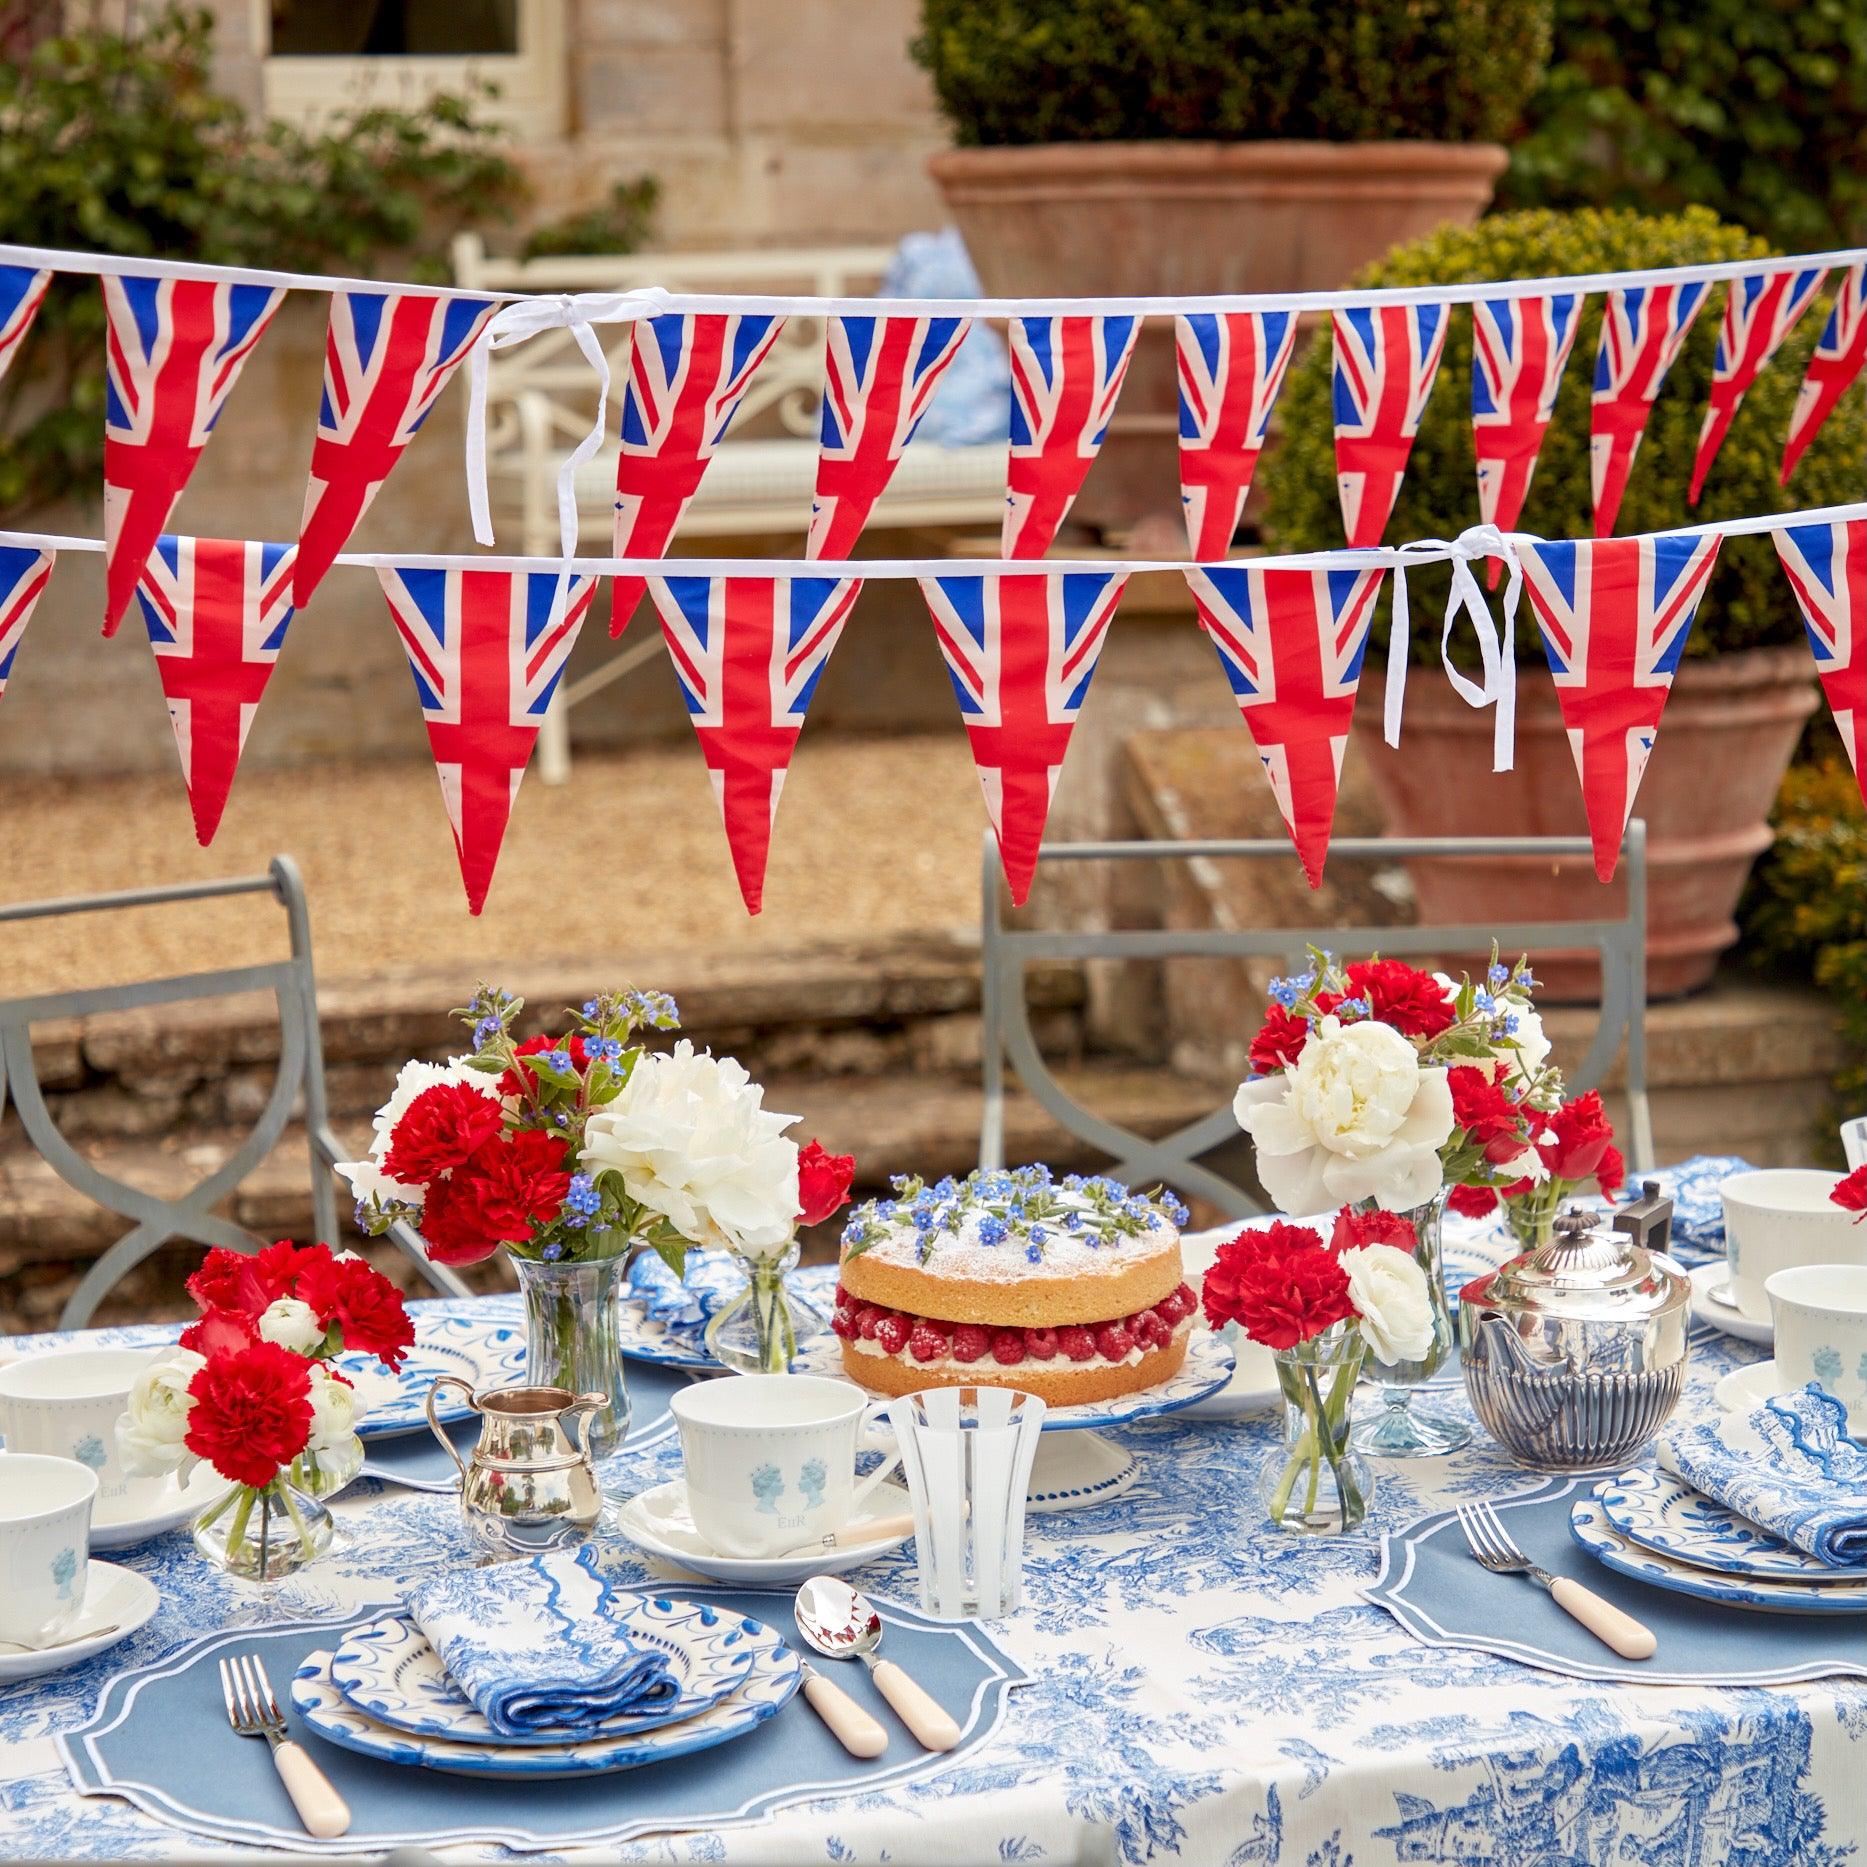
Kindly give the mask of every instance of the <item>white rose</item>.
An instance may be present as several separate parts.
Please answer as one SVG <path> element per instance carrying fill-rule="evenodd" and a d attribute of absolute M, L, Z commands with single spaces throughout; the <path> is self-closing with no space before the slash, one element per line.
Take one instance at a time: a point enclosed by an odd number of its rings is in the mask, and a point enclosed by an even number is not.
<path fill-rule="evenodd" d="M 586 1172 L 616 1174 L 629 1197 L 665 1219 L 689 1243 L 722 1245 L 751 1257 L 773 1255 L 789 1245 L 798 1213 L 798 1149 L 782 1132 L 797 1118 L 763 1110 L 763 1091 L 736 1061 L 697 1053 L 684 1039 L 669 1053 L 647 1053 L 639 1060 L 619 1096 L 588 1119 L 581 1155 Z"/>
<path fill-rule="evenodd" d="M 136 1475 L 151 1476 L 179 1470 L 192 1459 L 183 1442 L 193 1404 L 188 1385 L 205 1364 L 204 1356 L 178 1347 L 146 1366 L 134 1380 L 124 1412 L 115 1424 L 118 1449 L 126 1468 Z"/>
<path fill-rule="evenodd" d="M 1370 1197 L 1386 1210 L 1405 1211 L 1431 1198 L 1442 1184 L 1438 1151 L 1453 1128 L 1452 1102 L 1443 1067 L 1422 1067 L 1411 1043 L 1393 1028 L 1372 1019 L 1346 1025 L 1325 1016 L 1307 1042 L 1296 1064 L 1282 1075 L 1244 1083 L 1235 1096 L 1234 1115 L 1254 1140 L 1260 1179 L 1281 1210 L 1294 1213 L 1324 1211 Z"/>
<path fill-rule="evenodd" d="M 1387 1364 L 1423 1360 L 1431 1349 L 1435 1324 L 1425 1272 L 1412 1255 L 1392 1245 L 1374 1244 L 1342 1253 L 1339 1260 L 1348 1278 L 1349 1298 L 1361 1316 L 1360 1330 L 1375 1360 Z"/>
<path fill-rule="evenodd" d="M 355 1390 L 324 1364 L 314 1363 L 310 1371 L 310 1395 L 312 1418 L 308 1445 L 314 1451 L 329 1450 L 344 1443 L 355 1433 L 359 1410 Z"/>
<path fill-rule="evenodd" d="M 295 1298 L 278 1298 L 268 1305 L 258 1318 L 257 1329 L 262 1339 L 301 1355 L 308 1355 L 323 1343 L 325 1329 L 309 1305 Z"/>

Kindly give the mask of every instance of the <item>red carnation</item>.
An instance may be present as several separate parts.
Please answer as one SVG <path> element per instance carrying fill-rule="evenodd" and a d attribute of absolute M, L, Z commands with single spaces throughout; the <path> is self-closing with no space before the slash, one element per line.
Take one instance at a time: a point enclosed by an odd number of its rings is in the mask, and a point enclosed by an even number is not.
<path fill-rule="evenodd" d="M 178 1346 L 207 1357 L 238 1351 L 260 1341 L 255 1315 L 244 1310 L 216 1306 L 206 1310 L 200 1319 L 183 1331 Z"/>
<path fill-rule="evenodd" d="M 449 1188 L 482 1236 L 498 1242 L 525 1242 L 533 1224 L 550 1224 L 559 1217 L 572 1175 L 563 1167 L 567 1144 L 563 1138 L 535 1129 L 500 1136 L 484 1144 L 451 1180 Z"/>
<path fill-rule="evenodd" d="M 1414 1224 L 1403 1215 L 1379 1209 L 1359 1214 L 1348 1207 L 1343 1207 L 1337 1214 L 1328 1248 L 1336 1254 L 1373 1245 L 1389 1245 L 1410 1253 L 1417 1249 L 1418 1237 Z"/>
<path fill-rule="evenodd" d="M 829 1154 L 814 1138 L 800 1150 L 798 1162 L 799 1182 L 800 1224 L 814 1225 L 828 1218 L 849 1201 L 855 1166 L 855 1156 Z"/>
<path fill-rule="evenodd" d="M 430 1261 L 444 1265 L 463 1266 L 484 1260 L 496 1253 L 501 1240 L 486 1234 L 476 1205 L 464 1196 L 464 1181 L 452 1179 L 435 1182 L 429 1189 L 418 1227 Z"/>
<path fill-rule="evenodd" d="M 575 1034 L 561 1039 L 542 1034 L 526 1040 L 515 1047 L 515 1060 L 560 1049 L 569 1055 L 573 1068 L 582 1073 L 588 1062 L 584 1036 Z M 531 1093 L 536 1084 L 535 1072 L 519 1060 L 501 1074 L 496 1084 L 500 1096 L 518 1097 Z"/>
<path fill-rule="evenodd" d="M 1551 1177 L 1574 1184 L 1584 1180 L 1597 1171 L 1615 1135 L 1597 1091 L 1592 1090 L 1564 1102 L 1546 1121 L 1551 1137 L 1538 1144 L 1538 1151 Z"/>
<path fill-rule="evenodd" d="M 1476 1219 L 1487 1217 L 1497 1209 L 1499 1197 L 1495 1188 L 1488 1186 L 1461 1186 L 1451 1188 L 1447 1196 L 1447 1209 L 1461 1216 Z"/>
<path fill-rule="evenodd" d="M 184 1442 L 188 1450 L 209 1462 L 219 1474 L 237 1484 L 264 1486 L 305 1449 L 312 1421 L 309 1362 L 273 1343 L 261 1342 L 235 1352 L 215 1355 L 194 1376 L 188 1389 L 193 1401 Z"/>
<path fill-rule="evenodd" d="M 1514 1159 L 1525 1150 L 1525 1132 L 1521 1108 L 1481 1069 L 1463 1064 L 1448 1069 L 1454 1124 L 1465 1133 L 1468 1144 L 1480 1150 L 1486 1159 L 1497 1165 Z"/>
<path fill-rule="evenodd" d="M 1346 1273 L 1313 1229 L 1276 1223 L 1261 1230 L 1246 1230 L 1220 1246 L 1217 1257 L 1203 1280 L 1202 1299 L 1207 1319 L 1215 1328 L 1236 1320 L 1251 1339 L 1276 1349 L 1287 1349 L 1354 1315 Z"/>
<path fill-rule="evenodd" d="M 1828 1197 L 1832 1203 L 1841 1208 L 1867 1217 L 1867 1165 L 1852 1171 L 1832 1188 Z M 1855 1224 L 1861 1223 L 1863 1218 L 1857 1217 Z"/>
<path fill-rule="evenodd" d="M 1624 1158 L 1619 1149 L 1611 1144 L 1607 1147 L 1596 1170 L 1597 1185 L 1603 1196 L 1611 1199 L 1615 1197 L 1625 1182 L 1626 1171 Z"/>
<path fill-rule="evenodd" d="M 279 1240 L 254 1255 L 225 1248 L 211 1249 L 195 1272 L 187 1279 L 186 1286 L 203 1313 L 216 1309 L 235 1310 L 256 1316 L 274 1301 L 292 1292 L 300 1262 L 326 1247 L 297 1248 L 288 1240 Z"/>
<path fill-rule="evenodd" d="M 1310 1035 L 1310 1027 L 1304 1018 L 1274 1003 L 1268 1008 L 1266 1020 L 1250 1044 L 1249 1057 L 1251 1073 L 1256 1076 L 1275 1075 L 1296 1064 Z"/>
<path fill-rule="evenodd" d="M 1448 1030 L 1457 1019 L 1444 989 L 1431 975 L 1394 959 L 1377 959 L 1352 963 L 1344 970 L 1353 994 L 1369 1002 L 1372 1017 L 1411 1038 L 1430 1039 Z"/>
<path fill-rule="evenodd" d="M 415 1333 L 398 1289 L 361 1258 L 327 1259 L 324 1263 L 309 1265 L 299 1274 L 298 1294 L 326 1329 L 337 1325 L 345 1349 L 372 1354 L 391 1369 L 399 1369 Z"/>
<path fill-rule="evenodd" d="M 406 1185 L 426 1185 L 442 1174 L 462 1165 L 476 1149 L 501 1131 L 504 1113 L 497 1102 L 465 1084 L 443 1083 L 428 1088 L 415 1097 L 394 1128 L 382 1171 Z"/>

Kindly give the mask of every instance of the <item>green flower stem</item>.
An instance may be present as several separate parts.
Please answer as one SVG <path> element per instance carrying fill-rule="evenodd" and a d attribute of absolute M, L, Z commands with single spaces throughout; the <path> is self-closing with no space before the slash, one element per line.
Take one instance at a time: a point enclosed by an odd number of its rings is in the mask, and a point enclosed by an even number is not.
<path fill-rule="evenodd" d="M 1305 1515 L 1314 1511 L 1319 1496 L 1321 1471 L 1325 1459 L 1334 1479 L 1345 1517 L 1360 1516 L 1365 1503 L 1343 1463 L 1340 1450 L 1351 1400 L 1365 1357 L 1365 1347 L 1358 1342 L 1353 1352 L 1337 1365 L 1325 1399 L 1315 1359 L 1302 1358 L 1296 1363 L 1300 1371 L 1285 1388 L 1286 1399 L 1301 1410 L 1304 1424 L 1288 1456 L 1270 1503 L 1272 1521 L 1282 1524 L 1298 1481 L 1305 1481 Z"/>
<path fill-rule="evenodd" d="M 290 1484 L 276 1482 L 267 1489 L 276 1491 L 297 1534 L 304 1553 L 308 1560 L 316 1553 L 310 1532 Z"/>
<path fill-rule="evenodd" d="M 227 1549 L 229 1560 L 237 1559 L 244 1542 L 247 1527 L 254 1504 L 259 1495 L 258 1489 L 243 1485 L 229 1495 L 230 1499 L 237 1497 L 238 1503 L 234 1521 L 230 1528 Z M 225 1501 L 216 1511 L 224 1507 Z"/>
<path fill-rule="evenodd" d="M 796 1352 L 795 1334 L 783 1287 L 783 1272 L 772 1264 L 760 1262 L 751 1267 L 752 1292 L 761 1371 L 767 1373 L 787 1373 Z"/>

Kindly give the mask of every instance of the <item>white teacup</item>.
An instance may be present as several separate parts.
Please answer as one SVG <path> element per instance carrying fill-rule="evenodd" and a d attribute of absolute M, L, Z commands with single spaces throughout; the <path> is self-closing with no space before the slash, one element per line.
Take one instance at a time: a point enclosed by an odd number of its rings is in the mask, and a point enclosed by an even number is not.
<path fill-rule="evenodd" d="M 99 1487 L 95 1472 L 83 1465 L 61 1457 L 0 1452 L 0 1641 L 39 1646 L 59 1635 L 78 1616 L 86 1590 L 91 1510 Z"/>
<path fill-rule="evenodd" d="M 7 1451 L 73 1460 L 94 1472 L 97 1482 L 97 1513 L 100 1521 L 134 1518 L 155 1508 L 172 1484 L 168 1475 L 140 1476 L 127 1472 L 117 1446 L 116 1427 L 137 1374 L 163 1351 L 144 1349 L 75 1349 L 30 1356 L 0 1367 L 0 1435 L 4 1435 Z"/>
<path fill-rule="evenodd" d="M 1771 1311 L 1764 1285 L 1774 1272 L 1811 1264 L 1867 1264 L 1867 1225 L 1855 1226 L 1857 1214 L 1831 1204 L 1829 1194 L 1842 1176 L 1814 1169 L 1766 1169 L 1732 1175 L 1721 1184 L 1732 1295 L 1741 1313 L 1756 1323 L 1769 1322 Z"/>
<path fill-rule="evenodd" d="M 1847 1408 L 1849 1435 L 1867 1439 L 1867 1264 L 1824 1264 L 1797 1267 L 1772 1274 L 1766 1287 L 1774 1318 L 1774 1353 L 1779 1389 L 1791 1393 L 1813 1382 Z"/>
<path fill-rule="evenodd" d="M 697 1529 L 720 1554 L 755 1557 L 779 1555 L 840 1529 L 852 1520 L 857 1506 L 901 1462 L 898 1453 L 858 1483 L 853 1475 L 859 1432 L 881 1406 L 850 1382 L 814 1376 L 758 1374 L 701 1382 L 682 1388 L 669 1400 L 682 1444 L 689 1509 Z"/>

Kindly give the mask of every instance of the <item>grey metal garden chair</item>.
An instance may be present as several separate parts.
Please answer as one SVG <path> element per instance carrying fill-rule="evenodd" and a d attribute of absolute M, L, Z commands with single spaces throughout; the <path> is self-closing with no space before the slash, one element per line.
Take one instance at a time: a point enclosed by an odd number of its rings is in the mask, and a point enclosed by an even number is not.
<path fill-rule="evenodd" d="M 60 1314 L 60 1329 L 84 1327 L 103 1297 L 129 1272 L 174 1238 L 251 1252 L 267 1242 L 212 1211 L 275 1147 L 295 1112 L 303 1111 L 316 1237 L 335 1247 L 338 1235 L 332 1168 L 348 1154 L 329 1126 L 308 912 L 302 878 L 289 856 L 278 855 L 267 874 L 0 906 L 1 923 L 253 894 L 271 894 L 286 913 L 291 952 L 290 959 L 114 986 L 0 1000 L 0 1116 L 11 1099 L 27 1139 L 67 1184 L 133 1224 L 89 1268 Z M 165 1198 L 117 1179 L 81 1155 L 57 1128 L 35 1070 L 31 1031 L 37 1023 L 256 992 L 270 991 L 278 1004 L 281 1038 L 277 1074 L 264 1109 L 246 1139 L 222 1164 L 179 1198 Z M 455 1273 L 429 1262 L 415 1233 L 400 1225 L 389 1235 L 428 1280 L 452 1295 L 470 1293 Z"/>
<path fill-rule="evenodd" d="M 1593 1043 L 1569 1083 L 1577 1091 L 1599 1084 L 1625 1041 L 1625 1092 L 1631 1119 L 1626 1151 L 1630 1174 L 1652 1169 L 1654 1152 L 1646 1077 L 1645 1014 L 1646 834 L 1643 819 L 1629 822 L 1621 856 L 1627 911 L 1619 919 L 1363 928 L 1152 929 L 1078 932 L 1007 927 L 1003 919 L 999 862 L 991 834 L 984 837 L 982 934 L 984 1099 L 979 1160 L 989 1168 L 1003 1165 L 1006 1064 L 1061 1127 L 1111 1157 L 1111 1176 L 1129 1182 L 1163 1182 L 1205 1198 L 1231 1218 L 1250 1217 L 1263 1210 L 1246 1191 L 1199 1159 L 1240 1134 L 1229 1104 L 1154 1141 L 1110 1122 L 1077 1102 L 1041 1056 L 1029 1020 L 1023 973 L 1032 962 L 1268 957 L 1298 971 L 1307 945 L 1396 956 L 1488 949 L 1494 937 L 1506 952 L 1554 948 L 1595 948 L 1602 968 L 1601 1012 Z M 1588 838 L 1344 838 L 1331 843 L 1331 860 L 1390 860 L 1412 856 L 1592 858 Z M 1288 859 L 1289 845 L 1284 839 L 1120 841 L 1046 845 L 1038 854 L 1041 863 L 1190 859 Z"/>

